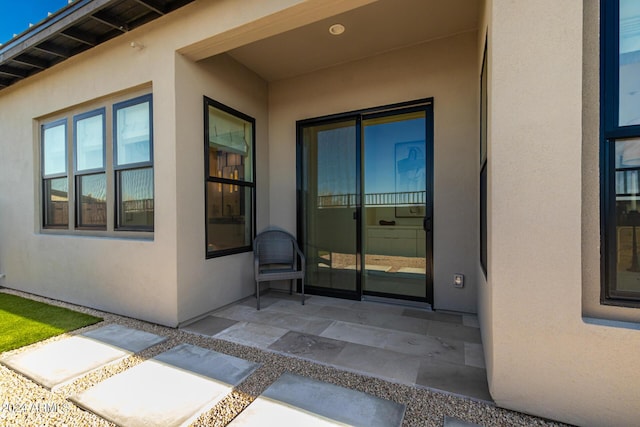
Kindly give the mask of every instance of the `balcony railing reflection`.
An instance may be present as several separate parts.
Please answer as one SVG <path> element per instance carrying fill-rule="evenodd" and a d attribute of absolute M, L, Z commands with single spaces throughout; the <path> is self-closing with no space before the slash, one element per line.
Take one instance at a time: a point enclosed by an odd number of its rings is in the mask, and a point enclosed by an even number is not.
<path fill-rule="evenodd" d="M 366 206 L 399 206 L 422 205 L 426 204 L 426 191 L 414 191 L 410 192 L 378 193 L 365 193 L 364 202 Z M 331 208 L 354 207 L 358 206 L 358 199 L 357 194 L 339 194 L 335 195 L 326 195 L 318 196 L 317 204 L 318 208 Z"/>

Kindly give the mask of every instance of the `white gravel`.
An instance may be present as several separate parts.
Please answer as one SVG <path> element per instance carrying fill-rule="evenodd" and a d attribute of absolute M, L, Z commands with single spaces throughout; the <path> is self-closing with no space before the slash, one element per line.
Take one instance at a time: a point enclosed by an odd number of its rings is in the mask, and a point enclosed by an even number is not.
<path fill-rule="evenodd" d="M 27 379 L 4 366 L 0 365 L 0 426 L 113 426 L 113 424 L 76 406 L 67 399 L 105 379 L 175 346 L 180 343 L 189 343 L 260 363 L 260 367 L 231 393 L 210 410 L 200 416 L 192 426 L 225 426 L 283 373 L 287 371 L 368 393 L 407 405 L 403 426 L 442 426 L 445 415 L 485 426 L 560 426 L 565 425 L 503 409 L 489 404 L 433 391 L 423 388 L 397 384 L 296 358 L 145 322 L 7 289 L 1 291 L 68 308 L 101 317 L 103 322 L 6 353 L 13 354 L 110 323 L 115 323 L 168 337 L 168 340 L 118 362 L 96 370 L 52 392 Z"/>

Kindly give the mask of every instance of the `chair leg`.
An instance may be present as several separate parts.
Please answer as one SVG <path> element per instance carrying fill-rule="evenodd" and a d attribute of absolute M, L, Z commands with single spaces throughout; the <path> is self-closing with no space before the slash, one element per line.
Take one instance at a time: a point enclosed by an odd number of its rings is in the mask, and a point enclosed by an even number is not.
<path fill-rule="evenodd" d="M 302 305 L 305 305 L 305 299 L 304 282 L 304 277 L 302 277 L 301 281 L 301 285 L 302 301 Z"/>
<path fill-rule="evenodd" d="M 290 282 L 290 294 L 291 296 L 293 292 L 293 288 L 295 280 L 296 279 L 292 279 Z"/>
<path fill-rule="evenodd" d="M 259 281 L 256 281 L 256 288 L 257 306 L 257 310 L 260 310 L 260 285 Z"/>

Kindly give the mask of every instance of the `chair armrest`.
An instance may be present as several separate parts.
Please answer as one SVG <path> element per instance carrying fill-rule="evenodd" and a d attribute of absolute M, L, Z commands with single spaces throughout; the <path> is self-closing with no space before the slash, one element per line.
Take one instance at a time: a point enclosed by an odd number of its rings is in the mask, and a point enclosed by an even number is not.
<path fill-rule="evenodd" d="M 297 253 L 297 257 L 298 255 L 300 258 L 301 266 L 301 270 L 304 271 L 306 263 L 305 261 L 305 257 L 301 250 L 300 249 L 296 243 L 295 249 Z"/>

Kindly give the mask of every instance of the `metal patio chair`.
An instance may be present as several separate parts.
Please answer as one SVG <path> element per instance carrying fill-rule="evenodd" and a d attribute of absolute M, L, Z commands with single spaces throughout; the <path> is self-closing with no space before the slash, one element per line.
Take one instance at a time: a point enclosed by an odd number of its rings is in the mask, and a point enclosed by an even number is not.
<path fill-rule="evenodd" d="M 294 236 L 286 231 L 278 228 L 271 227 L 266 229 L 258 234 L 254 241 L 254 270 L 256 286 L 257 310 L 260 310 L 260 282 L 266 281 L 285 280 L 291 280 L 290 287 L 290 294 L 293 294 L 293 285 L 297 279 L 301 279 L 302 283 L 301 291 L 302 295 L 302 306 L 305 302 L 304 292 L 305 264 L 305 259 L 304 255 L 300 249 Z"/>

